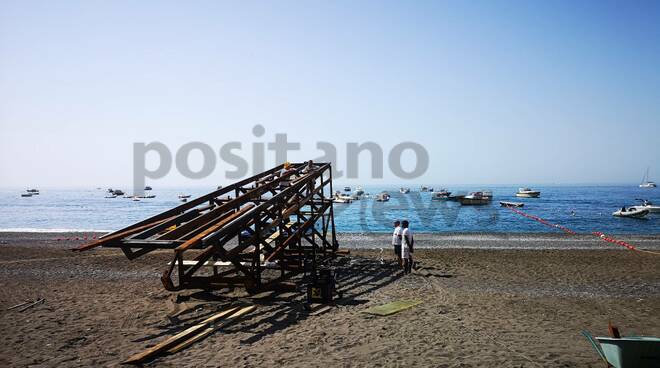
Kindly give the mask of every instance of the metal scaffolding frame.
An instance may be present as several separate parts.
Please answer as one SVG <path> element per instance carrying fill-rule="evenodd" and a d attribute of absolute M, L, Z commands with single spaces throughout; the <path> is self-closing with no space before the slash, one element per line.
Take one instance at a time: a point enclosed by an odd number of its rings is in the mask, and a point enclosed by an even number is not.
<path fill-rule="evenodd" d="M 335 228 L 332 195 L 332 171 L 330 163 L 315 163 L 311 162 L 282 165 L 205 195 L 169 210 L 107 235 L 94 242 L 76 249 L 82 251 L 99 246 L 120 248 L 128 259 L 134 259 L 157 249 L 172 249 L 175 256 L 161 277 L 164 287 L 172 291 L 184 289 L 214 289 L 232 286 L 243 286 L 250 292 L 256 292 L 274 287 L 281 282 L 303 272 L 310 266 L 316 273 L 316 265 L 335 256 L 338 247 Z"/>

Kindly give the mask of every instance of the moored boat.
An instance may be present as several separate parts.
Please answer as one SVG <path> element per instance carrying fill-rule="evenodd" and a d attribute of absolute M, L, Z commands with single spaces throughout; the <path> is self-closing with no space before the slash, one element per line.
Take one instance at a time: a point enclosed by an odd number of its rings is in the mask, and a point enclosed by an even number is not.
<path fill-rule="evenodd" d="M 516 194 L 517 197 L 530 198 L 537 198 L 540 196 L 541 192 L 539 191 L 533 190 L 529 188 L 519 188 L 518 192 Z"/>
<path fill-rule="evenodd" d="M 341 194 L 340 192 L 336 192 L 333 198 L 333 202 L 335 203 L 350 204 L 353 200 L 354 199 L 350 196 L 345 194 Z"/>
<path fill-rule="evenodd" d="M 149 186 L 145 186 L 144 190 L 147 191 L 153 190 L 151 189 L 153 188 Z"/>
<path fill-rule="evenodd" d="M 442 189 L 433 193 L 432 200 L 447 200 L 450 198 L 451 192 L 450 192 L 445 189 Z"/>
<path fill-rule="evenodd" d="M 632 207 L 626 208 L 627 207 L 622 207 L 621 209 L 612 213 L 613 216 L 619 217 L 638 218 L 642 218 L 649 214 L 649 210 L 645 209 Z"/>
<path fill-rule="evenodd" d="M 502 207 L 523 207 L 525 203 L 519 202 L 501 201 L 499 202 Z"/>
<path fill-rule="evenodd" d="M 21 197 L 32 197 L 33 194 L 31 193 L 23 193 L 22 192 Z"/>
<path fill-rule="evenodd" d="M 655 182 L 651 181 L 649 181 L 649 170 L 648 166 L 644 176 L 644 177 L 640 185 L 639 186 L 640 188 L 644 188 L 648 189 L 651 188 L 656 188 L 657 186 Z"/>
<path fill-rule="evenodd" d="M 402 187 L 403 188 L 399 188 L 401 189 L 399 190 L 401 194 L 406 194 L 410 193 L 410 188 L 406 188 Z"/>
<path fill-rule="evenodd" d="M 180 199 L 187 199 L 191 197 L 191 195 L 189 195 L 179 194 L 178 197 Z"/>
<path fill-rule="evenodd" d="M 493 195 L 488 192 L 473 192 L 463 197 L 458 199 L 461 205 L 485 205 L 490 203 Z"/>
<path fill-rule="evenodd" d="M 349 186 L 345 186 L 344 189 L 345 192 L 349 192 L 351 191 L 351 187 Z"/>
<path fill-rule="evenodd" d="M 376 201 L 381 202 L 386 202 L 390 200 L 390 196 L 388 192 L 382 192 L 377 195 L 376 196 Z"/>

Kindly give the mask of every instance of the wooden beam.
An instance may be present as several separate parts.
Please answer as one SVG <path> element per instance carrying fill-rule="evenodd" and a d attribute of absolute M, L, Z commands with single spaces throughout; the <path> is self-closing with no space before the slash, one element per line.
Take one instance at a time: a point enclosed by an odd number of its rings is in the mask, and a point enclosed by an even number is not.
<path fill-rule="evenodd" d="M 184 340 L 199 331 L 206 327 L 211 323 L 237 311 L 239 307 L 234 307 L 218 313 L 206 319 L 200 323 L 189 328 L 175 335 L 168 338 L 152 347 L 130 357 L 121 364 L 136 364 L 144 361 L 173 346 Z"/>
<path fill-rule="evenodd" d="M 176 216 L 172 216 L 172 217 L 160 220 L 145 224 L 141 226 L 137 227 L 121 232 L 116 233 L 103 237 L 96 241 L 81 246 L 72 250 L 76 251 L 83 251 L 91 249 L 100 246 L 104 245 L 109 242 L 116 240 L 119 240 L 127 236 L 138 232 L 161 223 L 170 220 Z"/>
<path fill-rule="evenodd" d="M 255 310 L 257 306 L 247 306 L 237 311 L 230 316 L 225 319 L 226 323 L 222 324 L 216 324 L 209 327 L 200 332 L 188 339 L 168 349 L 168 353 L 172 354 L 180 351 L 211 334 L 222 327 L 226 326 L 234 320 L 242 316 Z"/>

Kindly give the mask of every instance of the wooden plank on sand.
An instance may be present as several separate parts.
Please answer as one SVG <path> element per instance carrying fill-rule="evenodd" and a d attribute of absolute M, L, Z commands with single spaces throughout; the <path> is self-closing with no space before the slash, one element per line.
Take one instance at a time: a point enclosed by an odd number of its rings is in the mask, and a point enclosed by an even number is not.
<path fill-rule="evenodd" d="M 202 339 L 224 326 L 225 326 L 233 320 L 243 315 L 251 312 L 255 310 L 257 306 L 249 306 L 241 309 L 237 311 L 233 314 L 225 319 L 228 322 L 224 324 L 217 324 L 213 326 L 208 327 L 201 332 L 182 342 L 168 349 L 168 353 L 172 354 L 184 349 L 196 342 Z"/>
<path fill-rule="evenodd" d="M 238 307 L 233 307 L 218 313 L 206 319 L 200 323 L 185 330 L 175 335 L 168 338 L 152 347 L 147 349 L 140 353 L 133 355 L 126 360 L 121 364 L 134 364 L 139 363 L 173 346 L 198 331 L 206 327 L 211 323 L 237 311 Z"/>

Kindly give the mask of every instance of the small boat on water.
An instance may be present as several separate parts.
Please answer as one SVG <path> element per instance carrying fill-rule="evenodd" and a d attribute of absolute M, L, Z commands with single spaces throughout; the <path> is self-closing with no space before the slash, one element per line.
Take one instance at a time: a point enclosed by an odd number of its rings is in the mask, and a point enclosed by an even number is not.
<path fill-rule="evenodd" d="M 491 203 L 492 198 L 492 194 L 490 192 L 486 192 L 480 191 L 482 192 L 473 192 L 469 194 L 458 199 L 461 205 L 486 205 Z"/>
<path fill-rule="evenodd" d="M 649 169 L 647 166 L 647 169 L 643 179 L 640 185 L 638 186 L 641 188 L 656 188 L 657 186 L 655 182 L 651 181 L 649 181 Z"/>
<path fill-rule="evenodd" d="M 433 193 L 432 200 L 447 200 L 450 198 L 451 192 L 450 192 L 443 188 Z"/>
<path fill-rule="evenodd" d="M 525 203 L 519 202 L 501 201 L 499 202 L 502 207 L 523 207 Z"/>
<path fill-rule="evenodd" d="M 180 201 L 183 202 L 187 202 L 187 198 L 180 198 Z"/>
<path fill-rule="evenodd" d="M 344 189 L 345 192 L 349 192 L 351 191 L 351 187 L 349 186 L 345 186 Z"/>
<path fill-rule="evenodd" d="M 191 197 L 191 195 L 189 195 L 179 194 L 178 197 L 180 199 L 187 199 Z"/>
<path fill-rule="evenodd" d="M 30 193 L 34 193 L 38 194 L 39 192 L 39 190 L 37 189 L 27 189 L 27 192 Z"/>
<path fill-rule="evenodd" d="M 135 198 L 146 199 L 151 199 L 156 197 L 156 195 L 147 195 L 143 196 L 139 196 Z"/>
<path fill-rule="evenodd" d="M 126 194 L 121 190 L 117 189 L 115 190 L 113 190 L 112 193 L 117 196 L 122 196 Z"/>
<path fill-rule="evenodd" d="M 336 192 L 333 198 L 333 202 L 335 203 L 350 204 L 353 200 L 353 198 L 349 195 L 339 193 L 341 192 Z"/>
<path fill-rule="evenodd" d="M 420 188 L 420 192 L 428 192 L 429 190 L 430 189 L 426 186 L 421 186 Z"/>
<path fill-rule="evenodd" d="M 34 195 L 31 193 L 23 193 L 22 192 L 21 197 L 31 197 Z"/>
<path fill-rule="evenodd" d="M 110 195 L 108 196 L 103 197 L 105 198 L 115 198 L 118 196 L 114 195 Z"/>
<path fill-rule="evenodd" d="M 144 190 L 147 191 L 153 190 L 151 189 L 153 188 L 149 186 L 145 186 Z"/>
<path fill-rule="evenodd" d="M 355 191 L 354 194 L 358 196 L 358 197 L 364 195 L 365 192 L 364 191 L 362 187 L 361 186 L 357 186 Z"/>
<path fill-rule="evenodd" d="M 464 192 L 461 193 L 454 193 L 448 196 L 447 200 L 450 201 L 459 202 L 461 198 L 465 197 L 468 194 Z"/>
<path fill-rule="evenodd" d="M 382 192 L 377 195 L 376 196 L 376 201 L 381 202 L 386 202 L 390 200 L 390 194 L 387 192 Z"/>
<path fill-rule="evenodd" d="M 406 194 L 410 193 L 410 188 L 406 188 L 402 187 L 403 188 L 399 188 L 401 189 L 399 190 L 401 194 Z"/>
<path fill-rule="evenodd" d="M 530 198 L 537 198 L 539 197 L 541 193 L 540 191 L 536 191 L 529 188 L 519 188 L 518 192 L 516 194 L 517 197 Z"/>
<path fill-rule="evenodd" d="M 612 213 L 613 216 L 619 217 L 638 218 L 642 218 L 649 214 L 649 210 L 640 208 L 632 207 L 627 208 L 624 206 L 619 210 Z"/>
<path fill-rule="evenodd" d="M 659 205 L 655 205 L 651 202 L 648 200 L 638 199 L 642 201 L 642 205 L 634 206 L 632 207 L 639 209 L 645 209 L 649 211 L 649 213 L 660 213 L 660 207 Z"/>

